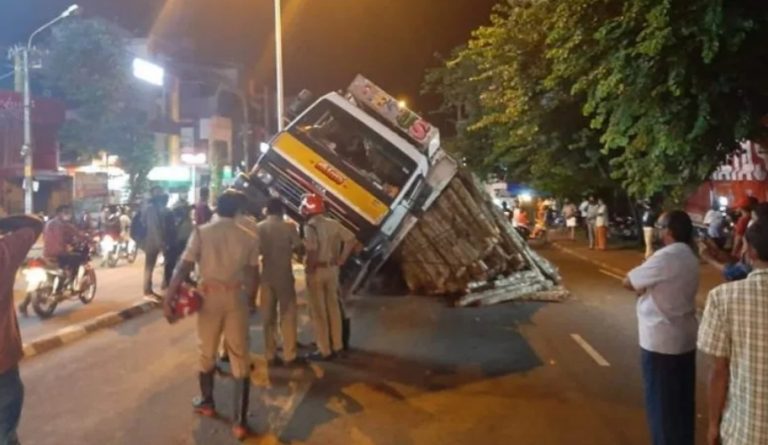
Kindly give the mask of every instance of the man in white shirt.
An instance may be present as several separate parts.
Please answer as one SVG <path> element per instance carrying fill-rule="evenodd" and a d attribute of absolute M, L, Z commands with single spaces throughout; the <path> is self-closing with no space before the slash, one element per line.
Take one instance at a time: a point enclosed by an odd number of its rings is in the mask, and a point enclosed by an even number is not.
<path fill-rule="evenodd" d="M 645 393 L 646 411 L 653 445 L 694 445 L 695 385 L 695 369 L 697 326 L 695 315 L 695 299 L 699 284 L 699 260 L 692 248 L 693 226 L 689 216 L 684 211 L 676 210 L 663 215 L 656 224 L 661 233 L 665 247 L 656 252 L 641 265 L 630 272 L 624 281 L 624 286 L 638 294 L 637 311 Z"/>

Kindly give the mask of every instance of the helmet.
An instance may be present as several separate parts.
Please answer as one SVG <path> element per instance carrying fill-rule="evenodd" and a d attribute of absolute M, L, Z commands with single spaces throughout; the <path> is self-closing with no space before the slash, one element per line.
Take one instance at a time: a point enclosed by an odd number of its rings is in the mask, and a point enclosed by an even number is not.
<path fill-rule="evenodd" d="M 750 197 L 744 196 L 736 201 L 734 208 L 739 209 L 751 209 L 752 205 L 752 200 L 751 202 Z"/>
<path fill-rule="evenodd" d="M 177 318 L 183 318 L 193 314 L 199 311 L 202 305 L 203 299 L 201 294 L 193 287 L 186 283 L 182 283 L 179 287 L 177 293 L 172 298 L 171 304 L 173 309 L 174 316 Z"/>
<path fill-rule="evenodd" d="M 323 197 L 317 194 L 311 193 L 304 196 L 300 207 L 300 211 L 303 216 L 311 216 L 323 213 L 325 212 L 325 205 Z"/>

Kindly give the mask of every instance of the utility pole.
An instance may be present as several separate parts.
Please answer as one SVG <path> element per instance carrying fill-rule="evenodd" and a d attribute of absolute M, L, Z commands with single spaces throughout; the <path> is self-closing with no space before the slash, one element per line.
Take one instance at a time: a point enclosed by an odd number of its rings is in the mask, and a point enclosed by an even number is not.
<path fill-rule="evenodd" d="M 275 26 L 276 67 L 277 95 L 276 99 L 277 125 L 278 132 L 283 130 L 284 102 L 284 90 L 283 67 L 282 34 L 282 25 L 281 0 L 274 0 Z"/>
<path fill-rule="evenodd" d="M 24 212 L 30 214 L 34 212 L 33 201 L 34 188 L 31 121 L 31 106 L 30 73 L 29 54 L 31 50 L 31 44 L 24 46 L 16 46 L 10 51 L 14 61 L 16 75 L 15 78 L 15 90 L 23 95 L 23 142 L 20 154 L 24 160 L 23 174 L 24 202 Z"/>
<path fill-rule="evenodd" d="M 18 60 L 20 54 L 22 67 L 23 87 L 23 98 L 24 110 L 23 114 L 24 128 L 23 135 L 24 139 L 21 154 L 24 158 L 25 213 L 30 214 L 34 212 L 33 200 L 34 188 L 32 143 L 31 116 L 30 64 L 28 59 L 33 48 L 32 44 L 35 37 L 41 32 L 67 17 L 79 11 L 78 5 L 72 5 L 59 15 L 34 31 L 30 36 L 25 47 L 17 47 L 14 51 L 14 60 Z"/>

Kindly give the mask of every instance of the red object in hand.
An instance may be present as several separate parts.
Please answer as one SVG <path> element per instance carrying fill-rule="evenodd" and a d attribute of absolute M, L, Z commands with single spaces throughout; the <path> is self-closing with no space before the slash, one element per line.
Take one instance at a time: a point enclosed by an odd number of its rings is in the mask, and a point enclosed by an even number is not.
<path fill-rule="evenodd" d="M 195 288 L 186 283 L 181 283 L 177 292 L 173 297 L 171 302 L 171 306 L 173 310 L 174 318 L 179 319 L 184 318 L 198 312 L 202 306 L 203 302 L 203 295 Z"/>

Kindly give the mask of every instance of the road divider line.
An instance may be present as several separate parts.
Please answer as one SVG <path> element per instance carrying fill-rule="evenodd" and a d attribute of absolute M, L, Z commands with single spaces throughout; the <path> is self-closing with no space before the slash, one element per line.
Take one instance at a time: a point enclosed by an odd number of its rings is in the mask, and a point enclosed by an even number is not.
<path fill-rule="evenodd" d="M 576 343 L 601 367 L 609 367 L 610 363 L 598 352 L 585 340 L 578 334 L 572 333 L 571 336 Z"/>
<path fill-rule="evenodd" d="M 611 265 L 601 261 L 595 260 L 586 256 L 581 254 L 574 250 L 555 242 L 551 244 L 557 249 L 568 254 L 605 270 L 621 276 L 627 275 L 627 271 L 616 268 Z"/>
<path fill-rule="evenodd" d="M 616 279 L 623 282 L 624 278 L 624 277 L 621 276 L 610 271 L 603 269 L 598 269 L 599 272 L 603 274 Z"/>

